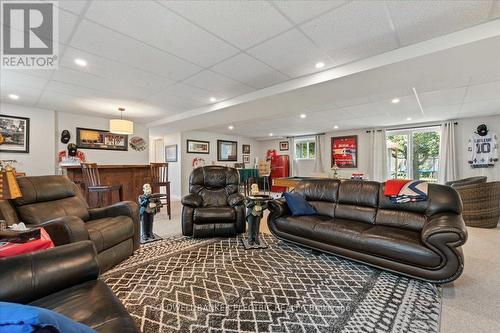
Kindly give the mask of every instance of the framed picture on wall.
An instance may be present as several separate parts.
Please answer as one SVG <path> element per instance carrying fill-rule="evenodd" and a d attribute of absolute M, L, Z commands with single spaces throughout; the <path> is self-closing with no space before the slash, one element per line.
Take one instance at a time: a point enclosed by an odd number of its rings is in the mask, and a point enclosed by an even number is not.
<path fill-rule="evenodd" d="M 340 168 L 357 168 L 358 164 L 357 154 L 358 152 L 358 144 L 357 135 L 351 135 L 353 136 L 331 137 L 331 168 L 336 164 Z"/>
<path fill-rule="evenodd" d="M 76 127 L 76 144 L 78 148 L 85 149 L 113 150 L 122 151 L 128 151 L 128 135 L 119 134 L 115 134 L 108 131 L 95 129 L 82 128 Z"/>
<path fill-rule="evenodd" d="M 177 144 L 173 144 L 175 145 L 169 145 L 165 146 L 165 161 L 168 162 L 177 162 L 177 152 L 178 148 Z"/>
<path fill-rule="evenodd" d="M 12 116 L 0 114 L 0 152 L 25 153 L 29 153 L 29 140 L 30 128 L 29 130 L 30 119 L 28 118 Z"/>
<path fill-rule="evenodd" d="M 208 154 L 209 154 L 210 150 L 210 142 L 208 141 L 192 140 L 188 139 L 187 142 L 187 153 Z"/>
<path fill-rule="evenodd" d="M 280 141 L 279 143 L 280 151 L 288 151 L 289 149 L 289 141 Z"/>
<path fill-rule="evenodd" d="M 245 164 L 249 164 L 250 162 L 250 155 L 243 155 L 243 163 Z"/>
<path fill-rule="evenodd" d="M 242 154 L 250 154 L 251 150 L 251 149 L 250 145 L 246 144 L 243 144 L 242 147 Z"/>
<path fill-rule="evenodd" d="M 220 161 L 237 161 L 237 142 L 235 141 L 217 140 L 217 160 Z"/>

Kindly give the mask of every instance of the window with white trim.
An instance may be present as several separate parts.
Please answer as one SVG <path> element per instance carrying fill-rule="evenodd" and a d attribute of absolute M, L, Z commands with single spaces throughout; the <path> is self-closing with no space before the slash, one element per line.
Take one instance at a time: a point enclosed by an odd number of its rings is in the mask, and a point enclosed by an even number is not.
<path fill-rule="evenodd" d="M 295 159 L 315 159 L 315 147 L 316 143 L 314 138 L 302 138 L 300 139 L 296 139 L 294 140 L 295 148 Z"/>

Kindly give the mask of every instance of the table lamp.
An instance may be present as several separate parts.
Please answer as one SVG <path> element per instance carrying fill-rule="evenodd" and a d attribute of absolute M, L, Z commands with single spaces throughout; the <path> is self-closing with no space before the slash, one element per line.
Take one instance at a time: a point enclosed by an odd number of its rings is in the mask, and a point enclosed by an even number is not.
<path fill-rule="evenodd" d="M 0 199 L 5 200 L 18 198 L 22 196 L 19 186 L 16 179 L 14 169 L 8 165 L 0 170 Z"/>

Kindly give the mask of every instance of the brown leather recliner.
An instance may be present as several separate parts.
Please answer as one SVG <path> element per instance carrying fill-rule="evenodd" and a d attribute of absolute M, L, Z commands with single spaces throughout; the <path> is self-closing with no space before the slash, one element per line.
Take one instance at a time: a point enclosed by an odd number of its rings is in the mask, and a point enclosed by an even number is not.
<path fill-rule="evenodd" d="M 317 250 L 341 256 L 384 269 L 436 283 L 443 283 L 455 280 L 463 271 L 464 259 L 461 247 L 467 239 L 467 231 L 461 214 L 462 204 L 458 194 L 452 187 L 429 183 L 428 201 L 394 204 L 384 194 L 384 184 L 364 181 L 308 180 L 299 183 L 295 191 L 304 195 L 307 201 L 316 208 L 318 215 L 306 216 L 291 216 L 286 202 L 282 199 L 269 202 L 270 212 L 268 220 L 269 229 L 276 237 Z"/>
<path fill-rule="evenodd" d="M 15 212 L 8 212 L 9 208 L 4 201 L 2 205 L 2 216 L 9 216 L 11 220 L 19 220 L 31 226 L 43 226 L 54 242 L 56 246 L 84 240 L 92 240 L 97 251 L 100 265 L 102 271 L 108 270 L 131 255 L 140 245 L 139 238 L 140 230 L 138 204 L 129 201 L 117 203 L 107 207 L 90 209 L 78 187 L 65 176 L 36 176 L 32 177 L 21 177 L 17 179 L 22 193 L 22 197 L 9 201 Z"/>
<path fill-rule="evenodd" d="M 245 213 L 244 196 L 239 193 L 239 174 L 237 170 L 233 168 L 212 165 L 197 168 L 192 171 L 189 181 L 189 194 L 182 198 L 183 209 L 182 212 L 182 234 L 186 236 L 201 237 L 224 236 L 233 236 L 237 234 L 245 232 L 246 227 L 245 220 Z"/>
<path fill-rule="evenodd" d="M 20 303 L 41 307 L 60 313 L 74 320 L 89 326 L 98 332 L 105 333 L 117 332 L 124 333 L 135 333 L 139 332 L 132 318 L 120 301 L 106 284 L 98 279 L 99 268 L 94 247 L 91 241 L 81 241 L 38 252 L 0 259 L 0 301 Z"/>

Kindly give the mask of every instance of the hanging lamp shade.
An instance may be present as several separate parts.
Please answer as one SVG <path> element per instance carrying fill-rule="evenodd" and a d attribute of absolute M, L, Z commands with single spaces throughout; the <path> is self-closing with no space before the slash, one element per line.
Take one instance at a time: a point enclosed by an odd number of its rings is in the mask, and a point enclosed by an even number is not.
<path fill-rule="evenodd" d="M 125 110 L 124 108 L 120 108 L 118 109 L 121 113 L 120 119 L 111 119 L 109 122 L 109 132 L 117 134 L 130 135 L 134 133 L 134 125 L 132 121 L 122 119 L 122 114 Z"/>

